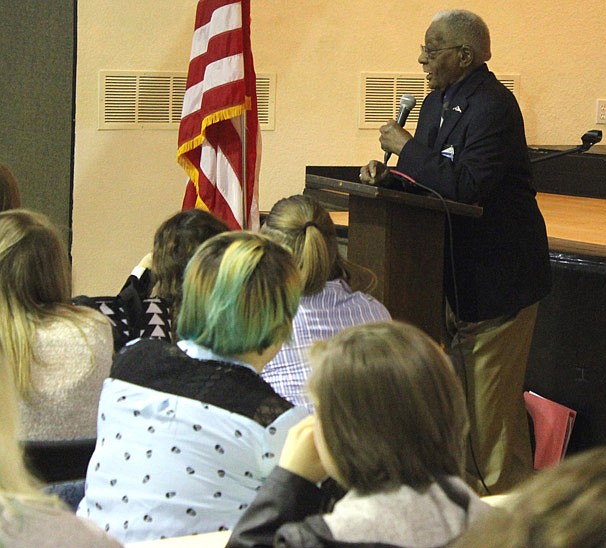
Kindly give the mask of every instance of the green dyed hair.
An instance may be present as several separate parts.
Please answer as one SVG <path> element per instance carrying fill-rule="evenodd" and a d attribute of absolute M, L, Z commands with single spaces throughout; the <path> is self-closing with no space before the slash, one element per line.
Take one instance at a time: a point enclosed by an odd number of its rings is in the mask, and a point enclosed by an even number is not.
<path fill-rule="evenodd" d="M 184 278 L 182 303 L 177 323 L 177 334 L 180 339 L 191 340 L 223 356 L 232 356 L 253 351 L 262 351 L 276 343 L 282 342 L 290 336 L 293 318 L 297 309 L 301 292 L 300 276 L 291 254 L 288 250 L 264 236 L 247 231 L 236 231 L 219 234 L 201 245 L 187 266 Z"/>

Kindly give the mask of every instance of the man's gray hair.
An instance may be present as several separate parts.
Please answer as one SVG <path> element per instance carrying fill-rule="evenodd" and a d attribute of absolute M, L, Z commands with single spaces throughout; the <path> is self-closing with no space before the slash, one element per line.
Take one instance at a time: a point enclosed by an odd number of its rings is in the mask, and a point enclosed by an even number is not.
<path fill-rule="evenodd" d="M 438 12 L 434 17 L 432 22 L 439 21 L 444 21 L 457 39 L 463 44 L 470 46 L 473 50 L 476 57 L 480 63 L 486 62 L 491 58 L 490 35 L 488 27 L 481 17 L 467 10 L 448 10 Z"/>

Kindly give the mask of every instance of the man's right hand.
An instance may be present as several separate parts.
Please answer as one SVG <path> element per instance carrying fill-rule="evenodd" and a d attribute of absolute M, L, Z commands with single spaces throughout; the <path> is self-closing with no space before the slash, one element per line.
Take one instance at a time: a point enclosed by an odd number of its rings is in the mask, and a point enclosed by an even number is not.
<path fill-rule="evenodd" d="M 389 168 L 384 164 L 375 160 L 371 160 L 367 165 L 362 167 L 360 171 L 360 182 L 372 185 L 380 185 L 389 179 Z"/>

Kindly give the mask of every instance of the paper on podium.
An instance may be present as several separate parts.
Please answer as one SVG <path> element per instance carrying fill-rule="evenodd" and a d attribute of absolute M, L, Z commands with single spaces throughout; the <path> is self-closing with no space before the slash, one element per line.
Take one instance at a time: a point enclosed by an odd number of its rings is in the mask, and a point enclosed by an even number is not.
<path fill-rule="evenodd" d="M 526 408 L 532 418 L 534 425 L 535 445 L 534 468 L 538 470 L 557 464 L 564 458 L 576 416 L 576 411 L 530 391 L 525 391 L 524 396 Z"/>

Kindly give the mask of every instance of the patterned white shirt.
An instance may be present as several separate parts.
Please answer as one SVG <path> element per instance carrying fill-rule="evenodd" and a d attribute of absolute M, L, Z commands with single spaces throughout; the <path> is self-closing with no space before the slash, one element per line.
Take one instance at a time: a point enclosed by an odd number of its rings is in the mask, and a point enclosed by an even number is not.
<path fill-rule="evenodd" d="M 114 538 L 125 543 L 228 529 L 232 528 L 278 461 L 288 429 L 307 415 L 307 409 L 295 407 L 285 412 L 265 428 L 252 419 L 199 401 L 110 378 L 105 381 L 99 406 L 98 441 L 87 472 L 85 497 L 80 503 L 77 515 L 89 518 Z"/>
<path fill-rule="evenodd" d="M 367 323 L 390 320 L 391 316 L 385 306 L 371 296 L 361 292 L 353 292 L 343 279 L 329 281 L 321 292 L 308 296 L 302 297 L 293 322 L 293 333 L 290 341 L 285 342 L 279 353 L 264 368 L 261 375 L 274 389 L 280 395 L 296 405 L 304 405 L 312 411 L 313 407 L 305 392 L 305 384 L 310 372 L 306 354 L 313 341 L 330 338 L 346 327 Z"/>

